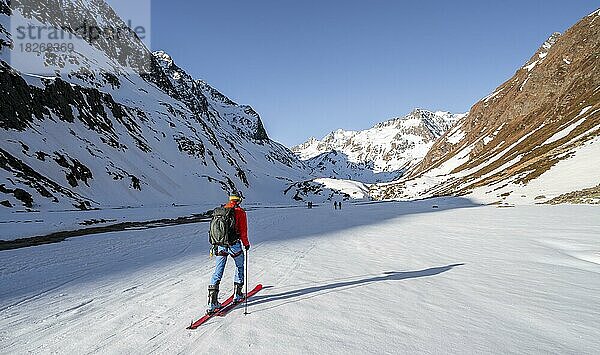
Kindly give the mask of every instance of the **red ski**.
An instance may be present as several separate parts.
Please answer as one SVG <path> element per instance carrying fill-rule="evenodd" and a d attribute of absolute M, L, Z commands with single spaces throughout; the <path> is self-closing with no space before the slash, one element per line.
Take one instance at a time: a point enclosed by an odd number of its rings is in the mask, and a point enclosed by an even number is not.
<path fill-rule="evenodd" d="M 220 308 L 220 310 L 215 314 L 218 316 L 224 316 L 226 315 L 233 309 L 238 305 L 243 303 L 246 299 L 251 297 L 261 290 L 263 288 L 262 284 L 258 284 L 255 288 L 248 292 L 247 296 L 245 298 L 238 302 L 234 302 L 224 307 Z"/>
<path fill-rule="evenodd" d="M 189 327 L 186 328 L 192 330 L 197 328 L 204 323 L 214 316 L 220 311 L 218 310 L 215 312 L 210 314 L 206 314 L 195 322 L 192 322 Z M 221 306 L 220 310 L 228 306 L 232 303 L 234 296 L 232 295 L 224 301 L 221 305 Z"/>
<path fill-rule="evenodd" d="M 233 301 L 233 294 L 221 304 L 221 308 L 215 312 L 211 314 L 206 314 L 195 322 L 191 323 L 193 324 L 186 328 L 191 330 L 196 329 L 210 319 L 215 316 L 224 316 L 230 311 L 237 305 L 245 301 L 246 298 L 239 302 L 235 303 Z M 263 286 L 260 284 L 255 287 L 255 288 L 248 292 L 247 298 L 252 296 L 261 290 Z"/>

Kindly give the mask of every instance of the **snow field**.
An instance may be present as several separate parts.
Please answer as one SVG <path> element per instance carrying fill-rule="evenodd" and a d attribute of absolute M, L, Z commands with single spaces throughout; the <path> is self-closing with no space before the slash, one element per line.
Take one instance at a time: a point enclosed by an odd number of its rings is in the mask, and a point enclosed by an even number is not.
<path fill-rule="evenodd" d="M 600 138 L 595 138 L 580 146 L 571 157 L 560 161 L 555 165 L 535 179 L 530 181 L 526 185 L 520 184 L 512 183 L 500 188 L 496 186 L 484 187 L 475 189 L 470 195 L 473 200 L 490 203 L 500 195 L 506 192 L 511 192 L 510 196 L 505 199 L 506 203 L 523 204 L 528 204 L 548 200 L 566 193 L 596 186 L 600 180 L 600 167 L 596 164 L 589 164 L 600 155 Z M 569 182 L 568 186 L 565 185 L 565 180 Z M 540 195 L 540 200 L 534 199 Z"/>
<path fill-rule="evenodd" d="M 350 180 L 337 179 L 323 178 L 315 179 L 314 181 L 321 184 L 327 188 L 328 188 L 348 194 L 353 200 L 369 199 L 369 192 L 367 184 Z"/>
<path fill-rule="evenodd" d="M 207 255 L 206 224 L 199 224 L 114 233 L 75 238 L 58 244 L 0 252 L 0 353 L 225 353 L 240 352 L 261 354 L 306 353 L 344 354 L 349 353 L 598 353 L 600 345 L 596 330 L 600 328 L 600 264 L 592 257 L 600 252 L 598 206 L 518 206 L 514 208 L 476 207 L 469 200 L 452 198 L 399 203 L 346 204 L 340 212 L 325 204 L 310 210 L 303 208 L 262 208 L 249 212 L 250 240 L 250 286 L 260 282 L 267 287 L 249 302 L 249 316 L 238 308 L 224 318 L 214 319 L 193 332 L 185 329 L 191 320 L 201 317 L 206 299 L 206 288 L 214 263 Z M 222 284 L 221 300 L 232 291 L 233 264 L 230 259 Z"/>

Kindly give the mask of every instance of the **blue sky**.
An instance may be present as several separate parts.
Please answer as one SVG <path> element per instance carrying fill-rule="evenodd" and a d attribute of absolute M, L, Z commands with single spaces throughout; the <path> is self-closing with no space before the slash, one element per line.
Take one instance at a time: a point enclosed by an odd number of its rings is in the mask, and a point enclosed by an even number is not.
<path fill-rule="evenodd" d="M 584 0 L 430 1 L 368 0 L 291 0 L 215 1 L 163 0 L 152 2 L 152 48 L 170 53 L 178 65 L 195 77 L 203 79 L 237 102 L 253 106 L 261 115 L 267 131 L 272 138 L 288 146 L 300 143 L 312 136 L 319 138 L 336 128 L 364 129 L 384 120 L 406 114 L 415 107 L 464 113 L 480 98 L 485 96 L 510 77 L 554 31 L 562 32 L 599 6 L 598 1 Z"/>

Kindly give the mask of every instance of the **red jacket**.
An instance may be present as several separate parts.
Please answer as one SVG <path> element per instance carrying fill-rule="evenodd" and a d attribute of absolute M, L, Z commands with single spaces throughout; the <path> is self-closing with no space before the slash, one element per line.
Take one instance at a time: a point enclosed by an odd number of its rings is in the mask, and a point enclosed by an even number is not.
<path fill-rule="evenodd" d="M 245 211 L 234 201 L 231 201 L 224 206 L 227 208 L 234 208 L 234 211 L 236 223 L 236 230 L 239 235 L 243 245 L 248 247 L 249 243 L 247 232 L 247 216 Z"/>

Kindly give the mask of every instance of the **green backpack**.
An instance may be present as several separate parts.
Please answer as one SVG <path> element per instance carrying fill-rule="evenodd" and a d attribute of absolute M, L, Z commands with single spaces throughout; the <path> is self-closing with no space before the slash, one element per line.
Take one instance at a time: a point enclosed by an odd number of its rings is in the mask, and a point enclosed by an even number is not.
<path fill-rule="evenodd" d="M 240 239 L 235 229 L 235 210 L 232 208 L 218 207 L 213 210 L 212 215 L 209 232 L 209 241 L 212 246 L 230 246 L 236 243 Z"/>

